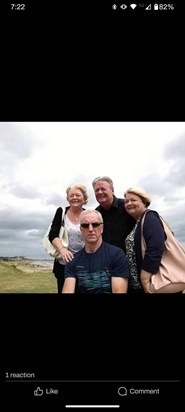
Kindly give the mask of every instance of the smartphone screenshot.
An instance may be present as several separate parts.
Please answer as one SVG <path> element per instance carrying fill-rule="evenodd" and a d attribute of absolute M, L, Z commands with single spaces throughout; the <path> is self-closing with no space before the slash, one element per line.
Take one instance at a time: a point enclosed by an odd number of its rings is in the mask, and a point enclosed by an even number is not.
<path fill-rule="evenodd" d="M 122 200 L 128 187 L 142 187 L 152 198 L 150 209 L 155 210 L 168 221 L 176 238 L 184 246 L 184 149 L 185 127 L 183 105 L 183 9 L 177 2 L 165 3 L 106 1 L 92 2 L 39 2 L 27 0 L 23 3 L 3 2 L 1 15 L 2 53 L 2 96 L 0 130 L 1 163 L 0 258 L 0 304 L 2 316 L 2 331 L 0 371 L 2 400 L 9 405 L 60 406 L 62 410 L 73 409 L 111 409 L 128 410 L 133 406 L 178 405 L 184 392 L 183 321 L 185 293 L 144 294 L 130 293 L 58 293 L 59 284 L 53 271 L 54 259 L 43 248 L 42 239 L 58 208 L 69 206 L 66 190 L 72 184 L 85 185 L 89 201 L 82 207 L 92 210 L 99 206 L 92 183 L 97 176 L 109 176 L 114 183 L 113 194 Z M 82 227 L 83 232 L 100 231 L 101 227 Z"/>

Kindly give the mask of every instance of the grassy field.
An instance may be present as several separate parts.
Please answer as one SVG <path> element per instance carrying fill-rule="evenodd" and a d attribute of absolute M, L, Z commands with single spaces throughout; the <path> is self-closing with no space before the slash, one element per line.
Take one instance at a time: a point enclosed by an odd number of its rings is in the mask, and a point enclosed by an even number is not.
<path fill-rule="evenodd" d="M 12 261 L 0 261 L 0 293 L 57 293 L 57 284 L 56 279 L 52 271 L 52 263 L 47 266 L 42 266 L 41 261 L 23 260 L 15 259 Z"/>
<path fill-rule="evenodd" d="M 41 261 L 37 261 L 24 259 L 15 259 L 10 261 L 6 261 L 0 260 L 0 293 L 10 293 L 8 294 L 17 293 L 57 293 L 57 282 L 55 277 L 52 271 L 53 263 L 46 263 Z"/>

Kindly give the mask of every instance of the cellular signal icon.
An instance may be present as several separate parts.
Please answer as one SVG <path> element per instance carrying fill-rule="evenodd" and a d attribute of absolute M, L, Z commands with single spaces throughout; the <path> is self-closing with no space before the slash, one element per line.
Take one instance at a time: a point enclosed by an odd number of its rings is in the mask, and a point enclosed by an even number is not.
<path fill-rule="evenodd" d="M 146 10 L 151 10 L 151 4 L 144 9 Z"/>
<path fill-rule="evenodd" d="M 129 6 L 133 9 L 134 9 L 138 6 L 136 4 L 132 4 Z"/>

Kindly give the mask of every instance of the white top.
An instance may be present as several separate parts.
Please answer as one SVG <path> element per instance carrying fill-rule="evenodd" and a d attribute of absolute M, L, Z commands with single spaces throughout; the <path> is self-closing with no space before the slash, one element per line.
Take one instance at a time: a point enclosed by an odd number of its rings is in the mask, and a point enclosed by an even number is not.
<path fill-rule="evenodd" d="M 75 254 L 78 251 L 84 247 L 84 243 L 81 232 L 80 228 L 80 224 L 73 224 L 69 219 L 67 215 L 65 213 L 64 221 L 64 225 L 67 230 L 68 234 L 69 244 L 68 248 L 71 252 Z M 65 265 L 65 262 L 62 260 L 64 259 L 58 259 L 59 263 Z"/>

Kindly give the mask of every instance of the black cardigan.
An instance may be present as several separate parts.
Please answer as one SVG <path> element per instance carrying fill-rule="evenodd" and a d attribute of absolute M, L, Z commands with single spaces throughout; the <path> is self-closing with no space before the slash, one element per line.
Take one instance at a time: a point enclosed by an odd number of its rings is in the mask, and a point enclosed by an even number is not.
<path fill-rule="evenodd" d="M 142 269 L 148 272 L 153 273 L 157 273 L 161 260 L 165 245 L 166 235 L 164 231 L 163 225 L 158 213 L 156 211 L 148 210 L 144 220 L 143 231 L 144 238 L 146 243 L 146 247 L 144 259 L 142 259 L 141 246 L 141 223 L 142 217 L 137 226 L 135 233 L 134 239 L 134 243 L 137 265 L 139 277 Z"/>
<path fill-rule="evenodd" d="M 57 209 L 52 222 L 50 231 L 48 237 L 50 242 L 52 243 L 53 239 L 59 236 L 59 232 L 61 227 L 61 223 L 63 210 L 62 207 L 57 208 Z M 53 272 L 57 278 L 58 277 L 60 276 L 64 277 L 64 275 L 65 265 L 60 264 L 56 258 L 54 261 L 53 270 Z M 65 215 L 67 212 L 67 210 L 71 207 L 69 206 L 68 205 L 65 209 Z M 85 210 L 84 208 L 81 209 Z"/>

